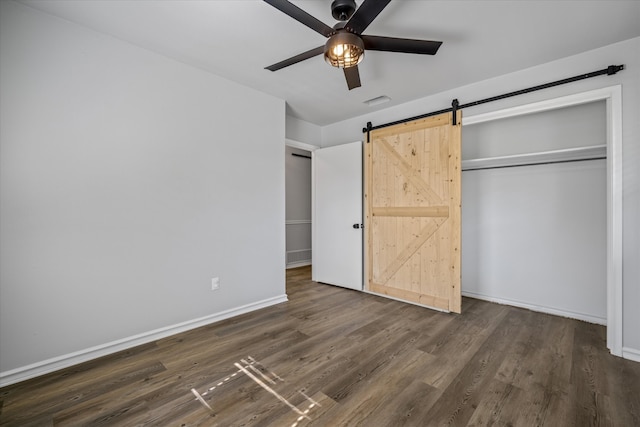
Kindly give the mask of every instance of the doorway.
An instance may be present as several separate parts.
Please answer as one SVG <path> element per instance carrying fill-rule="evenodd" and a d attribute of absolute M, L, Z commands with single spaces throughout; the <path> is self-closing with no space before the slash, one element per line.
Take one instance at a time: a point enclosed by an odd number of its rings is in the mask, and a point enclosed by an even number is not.
<path fill-rule="evenodd" d="M 286 269 L 312 265 L 312 151 L 303 144 L 287 141 L 285 148 L 285 199 L 286 203 L 285 216 L 286 244 Z"/>
<path fill-rule="evenodd" d="M 621 138 L 622 130 L 622 114 L 621 87 L 618 85 L 525 105 L 463 118 L 463 126 L 482 123 L 510 117 L 514 117 L 600 101 L 605 101 L 606 127 L 606 240 L 606 308 L 607 346 L 613 355 L 622 356 L 622 199 L 620 186 L 622 181 L 622 142 Z"/>
<path fill-rule="evenodd" d="M 466 126 L 463 147 L 463 257 L 464 293 L 469 296 L 604 325 L 606 321 L 606 108 L 604 100 Z"/>

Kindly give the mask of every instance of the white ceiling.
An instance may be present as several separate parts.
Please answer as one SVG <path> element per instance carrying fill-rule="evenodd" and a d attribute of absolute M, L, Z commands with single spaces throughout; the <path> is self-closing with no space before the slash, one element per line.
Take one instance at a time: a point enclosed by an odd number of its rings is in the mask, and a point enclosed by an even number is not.
<path fill-rule="evenodd" d="M 318 125 L 324 125 L 461 86 L 635 37 L 640 36 L 640 1 L 530 1 L 522 0 L 500 1 L 441 1 L 393 0 L 363 34 L 436 40 L 444 41 L 436 56 L 368 51 L 359 67 L 363 87 L 348 91 L 342 70 L 328 66 L 320 55 L 276 72 L 267 71 L 263 67 L 324 44 L 324 37 L 259 0 L 175 0 L 23 0 L 22 3 L 88 27 L 286 100 L 288 114 Z M 332 27 L 335 22 L 330 13 L 331 0 L 292 0 L 295 4 Z M 390 96 L 391 102 L 373 108 L 362 102 L 381 95 Z M 595 64 L 595 69 L 603 68 L 612 64 Z M 626 58 L 614 58 L 622 64 Z"/>

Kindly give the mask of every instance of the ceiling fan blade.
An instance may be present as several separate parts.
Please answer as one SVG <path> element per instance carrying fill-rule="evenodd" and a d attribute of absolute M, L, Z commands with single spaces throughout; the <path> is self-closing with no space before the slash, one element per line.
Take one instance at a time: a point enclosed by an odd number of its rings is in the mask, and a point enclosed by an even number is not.
<path fill-rule="evenodd" d="M 320 46 L 282 61 L 264 68 L 271 71 L 276 71 L 283 68 L 324 53 L 324 46 Z"/>
<path fill-rule="evenodd" d="M 388 37 L 364 35 L 361 37 L 364 43 L 365 50 L 371 50 L 422 54 L 435 55 L 439 48 L 442 42 L 436 41 L 409 39 Z"/>
<path fill-rule="evenodd" d="M 334 29 L 319 20 L 293 4 L 286 0 L 262 0 L 301 23 L 326 37 L 330 37 L 335 32 Z"/>
<path fill-rule="evenodd" d="M 349 90 L 359 87 L 361 87 L 361 83 L 358 69 L 357 65 L 348 68 L 344 68 L 344 73 Z"/>
<path fill-rule="evenodd" d="M 359 35 L 365 30 L 378 15 L 388 4 L 392 0 L 364 0 L 360 6 L 346 24 L 344 28 Z"/>

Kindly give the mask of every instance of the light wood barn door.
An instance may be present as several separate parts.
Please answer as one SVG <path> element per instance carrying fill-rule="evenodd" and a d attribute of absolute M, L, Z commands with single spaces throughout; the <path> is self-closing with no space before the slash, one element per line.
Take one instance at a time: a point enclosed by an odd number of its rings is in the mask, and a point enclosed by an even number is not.
<path fill-rule="evenodd" d="M 461 313 L 461 278 L 461 129 L 458 111 L 458 125 L 452 125 L 452 114 L 448 113 L 372 131 L 370 135 L 370 142 L 365 144 L 365 278 L 366 290 L 438 309 Z"/>

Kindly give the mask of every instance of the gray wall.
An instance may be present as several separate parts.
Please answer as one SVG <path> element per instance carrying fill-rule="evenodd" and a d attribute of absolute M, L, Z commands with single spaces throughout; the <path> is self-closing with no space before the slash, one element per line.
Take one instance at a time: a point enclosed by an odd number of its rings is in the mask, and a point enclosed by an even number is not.
<path fill-rule="evenodd" d="M 447 91 L 415 101 L 323 127 L 322 132 L 322 146 L 330 146 L 345 143 L 362 138 L 361 130 L 369 120 L 376 125 L 444 108 L 451 105 L 451 100 L 456 98 L 463 103 L 485 98 L 543 83 L 577 75 L 606 67 L 612 64 L 626 64 L 625 70 L 613 76 L 603 76 L 478 106 L 464 111 L 463 115 L 473 115 L 614 85 L 622 85 L 623 120 L 623 179 L 622 186 L 623 208 L 623 292 L 624 296 L 623 317 L 623 347 L 640 356 L 640 312 L 637 308 L 640 296 L 640 218 L 640 121 L 640 37 L 506 75 Z"/>
<path fill-rule="evenodd" d="M 464 138 L 462 145 L 462 160 L 515 155 L 599 145 L 606 145 L 606 101 L 599 101 L 563 108 L 470 125 L 463 128 Z"/>
<path fill-rule="evenodd" d="M 297 118 L 290 115 L 286 115 L 286 128 L 285 133 L 287 138 L 291 140 L 319 147 L 321 143 L 321 127 Z"/>
<path fill-rule="evenodd" d="M 284 178 L 285 105 L 283 101 L 16 3 L 0 3 L 0 134 L 1 152 L 0 163 L 0 373 L 13 370 L 180 323 L 284 296 L 285 205 Z M 211 292 L 211 277 L 221 279 L 221 289 Z"/>
<path fill-rule="evenodd" d="M 491 170 L 463 171 L 462 188 L 462 291 L 464 295 L 475 296 L 604 324 L 607 318 L 606 267 L 606 168 L 605 159 L 571 163 L 563 163 Z"/>
<path fill-rule="evenodd" d="M 311 264 L 311 250 L 312 246 L 311 237 L 312 220 L 311 204 L 311 180 L 312 163 L 311 159 L 293 156 L 293 153 L 311 157 L 311 152 L 287 146 L 285 150 L 285 164 L 286 214 L 286 246 L 288 265 Z"/>

